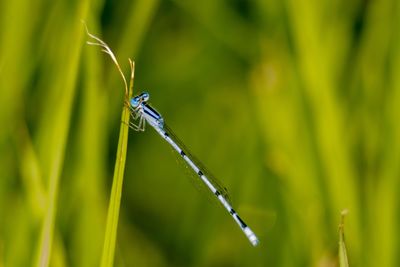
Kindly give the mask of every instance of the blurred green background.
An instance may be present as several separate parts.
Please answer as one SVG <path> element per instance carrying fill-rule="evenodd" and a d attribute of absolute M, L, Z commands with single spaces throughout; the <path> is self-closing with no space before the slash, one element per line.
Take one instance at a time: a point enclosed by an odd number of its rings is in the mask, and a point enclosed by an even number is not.
<path fill-rule="evenodd" d="M 163 115 L 171 128 L 229 190 L 234 207 L 259 236 L 261 246 L 253 248 L 224 209 L 208 199 L 207 192 L 199 194 L 167 144 L 149 127 L 144 133 L 130 132 L 115 259 L 116 266 L 337 266 L 338 228 L 341 210 L 348 208 L 345 230 L 350 266 L 399 266 L 400 100 L 400 4 L 398 0 L 368 1 L 221 0 L 189 1 L 179 0 L 89 1 L 0 0 L 0 266 L 48 266 L 37 259 L 49 257 L 49 266 L 98 266 L 102 252 L 106 218 L 116 152 L 124 89 L 122 81 L 108 56 L 95 47 L 88 46 L 81 19 L 85 20 L 91 32 L 101 37 L 114 51 L 125 73 L 129 73 L 128 56 L 136 62 L 134 94 L 146 89 L 151 95 L 150 101 Z"/>

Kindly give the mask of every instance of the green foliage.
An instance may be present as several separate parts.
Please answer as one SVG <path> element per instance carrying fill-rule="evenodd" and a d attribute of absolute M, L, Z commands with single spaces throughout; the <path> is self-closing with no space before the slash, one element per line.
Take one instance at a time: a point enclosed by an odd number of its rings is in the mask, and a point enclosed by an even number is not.
<path fill-rule="evenodd" d="M 108 213 L 107 218 L 107 222 L 105 236 L 104 247 L 102 257 L 101 266 L 106 267 L 113 266 L 114 255 L 117 236 L 117 232 L 119 216 L 120 204 L 122 192 L 123 179 L 124 175 L 128 140 L 128 136 L 130 112 L 128 107 L 124 106 L 121 117 L 120 135 L 119 136 L 117 155 L 115 165 L 113 181 L 111 194 Z M 132 94 L 132 90 L 130 90 L 129 96 L 133 95 Z"/>
<path fill-rule="evenodd" d="M 370 1 L 245 1 L 207 0 L 194 3 L 182 0 L 162 1 L 70 1 L 0 1 L 0 211 L 0 267 L 53 266 L 99 266 L 105 254 L 107 266 L 327 266 L 337 263 L 337 213 L 347 208 L 352 216 L 346 222 L 346 246 L 351 266 L 399 266 L 399 236 L 400 116 L 400 6 L 396 0 Z M 207 197 L 197 193 L 175 160 L 167 144 L 149 127 L 143 134 L 131 131 L 127 145 L 127 125 L 120 122 L 128 117 L 124 105 L 124 84 L 109 57 L 84 43 L 88 40 L 80 20 L 85 20 L 91 30 L 108 43 L 120 61 L 124 73 L 128 73 L 128 57 L 136 61 L 135 93 L 145 90 L 151 94 L 150 102 L 164 116 L 167 123 L 192 151 L 229 190 L 234 206 L 260 238 L 260 247 L 253 248 L 221 207 L 209 204 Z M 123 161 L 126 155 L 126 170 L 123 176 Z"/>

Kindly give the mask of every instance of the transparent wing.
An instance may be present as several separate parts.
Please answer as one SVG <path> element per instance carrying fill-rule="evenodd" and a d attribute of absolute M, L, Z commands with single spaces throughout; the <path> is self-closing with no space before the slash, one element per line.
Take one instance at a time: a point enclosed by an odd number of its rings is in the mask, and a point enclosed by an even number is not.
<path fill-rule="evenodd" d="M 168 125 L 164 124 L 164 129 L 180 148 L 185 152 L 186 156 L 190 158 L 193 162 L 203 173 L 213 185 L 230 204 L 231 200 L 227 188 L 202 164 L 190 151 L 178 137 L 173 132 Z M 186 162 L 184 162 L 185 166 L 190 169 L 191 177 L 194 177 L 193 181 L 194 181 L 196 187 L 204 191 L 204 188 L 206 188 L 209 193 L 210 191 L 201 179 L 197 175 L 193 175 L 194 171 L 188 166 Z"/>

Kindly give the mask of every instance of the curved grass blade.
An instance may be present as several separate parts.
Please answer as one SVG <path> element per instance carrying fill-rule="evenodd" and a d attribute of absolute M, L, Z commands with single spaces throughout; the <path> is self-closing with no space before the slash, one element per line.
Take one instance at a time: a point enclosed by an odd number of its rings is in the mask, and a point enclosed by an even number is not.
<path fill-rule="evenodd" d="M 124 105 L 121 116 L 121 122 L 116 161 L 114 171 L 113 181 L 107 219 L 105 238 L 103 249 L 101 264 L 102 267 L 109 267 L 113 266 L 113 263 L 115 251 L 119 213 L 123 181 L 127 151 L 130 110 L 128 106 Z M 130 60 L 131 70 L 131 79 L 127 97 L 131 97 L 134 77 L 134 63 Z"/>
<path fill-rule="evenodd" d="M 111 193 L 108 210 L 105 236 L 101 261 L 101 267 L 109 267 L 113 266 L 116 243 L 119 214 L 121 197 L 127 150 L 130 113 L 129 105 L 124 105 L 122 110 L 120 130 L 118 143 L 117 154 L 114 171 Z M 133 84 L 134 78 L 134 63 L 129 59 L 131 70 L 130 84 L 128 90 L 126 80 L 115 56 L 107 44 L 97 37 L 89 32 L 86 26 L 87 35 L 95 41 L 91 42 L 87 42 L 89 45 L 100 46 L 104 52 L 110 56 L 117 68 L 124 82 L 125 88 L 125 96 L 128 100 L 132 95 Z"/>
<path fill-rule="evenodd" d="M 107 219 L 105 238 L 103 249 L 101 264 L 102 267 L 106 267 L 113 266 L 113 262 L 115 251 L 119 213 L 121 196 L 122 190 L 123 178 L 125 167 L 127 149 L 130 112 L 129 107 L 124 105 L 121 116 L 121 122 L 117 154 L 114 172 L 113 181 Z M 132 76 L 128 93 L 129 98 L 132 94 L 133 82 L 133 74 Z M 132 75 L 134 71 L 134 65 L 131 61 Z"/>

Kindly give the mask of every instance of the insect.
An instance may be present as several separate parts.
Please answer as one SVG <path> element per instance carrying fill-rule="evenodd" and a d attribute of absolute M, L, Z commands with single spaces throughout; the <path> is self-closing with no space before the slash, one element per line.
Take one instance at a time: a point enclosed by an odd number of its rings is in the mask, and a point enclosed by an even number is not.
<path fill-rule="evenodd" d="M 254 247 L 260 242 L 255 234 L 239 216 L 237 212 L 232 207 L 228 200 L 227 190 L 222 185 L 195 159 L 164 122 L 164 119 L 159 112 L 150 106 L 148 102 L 150 97 L 149 93 L 144 92 L 136 96 L 126 100 L 126 105 L 129 107 L 131 115 L 136 124 L 131 122 L 129 125 L 134 131 L 144 131 L 146 123 L 153 127 L 161 137 L 167 141 L 179 154 L 185 162 L 195 173 L 204 185 L 210 190 L 229 213 L 249 240 Z M 95 41 L 91 42 L 87 42 L 88 44 L 101 47 L 103 52 L 108 53 L 116 66 L 123 80 L 125 87 L 125 94 L 128 99 L 128 88 L 126 80 L 115 56 L 107 44 L 96 36 L 90 33 L 86 27 L 87 34 Z M 133 70 L 134 66 L 133 62 L 129 60 L 131 68 L 131 81 L 133 78 Z"/>
<path fill-rule="evenodd" d="M 235 222 L 236 222 L 254 247 L 259 243 L 257 236 L 254 233 L 240 217 L 230 204 L 227 199 L 226 189 L 219 185 L 219 184 L 202 166 L 190 153 L 183 144 L 173 133 L 167 125 L 165 124 L 164 119 L 159 112 L 149 105 L 148 101 L 150 97 L 149 93 L 145 92 L 131 98 L 129 101 L 132 117 L 138 124 L 131 123 L 130 127 L 137 131 L 144 131 L 146 123 L 153 127 L 161 137 L 167 141 L 172 147 L 175 150 L 179 153 L 186 163 L 198 176 L 198 177 L 207 187 L 231 215 Z"/>

